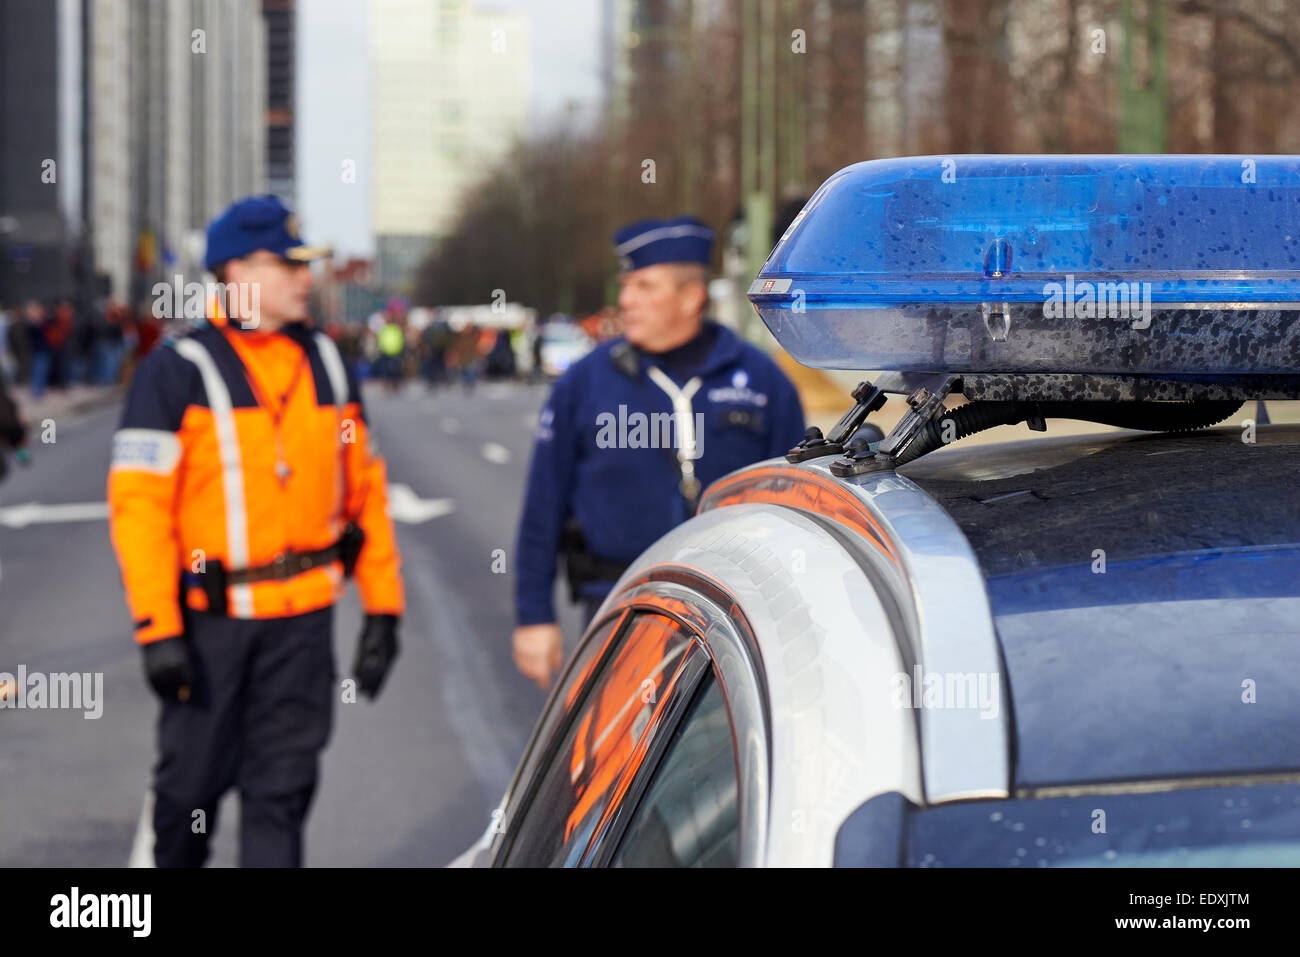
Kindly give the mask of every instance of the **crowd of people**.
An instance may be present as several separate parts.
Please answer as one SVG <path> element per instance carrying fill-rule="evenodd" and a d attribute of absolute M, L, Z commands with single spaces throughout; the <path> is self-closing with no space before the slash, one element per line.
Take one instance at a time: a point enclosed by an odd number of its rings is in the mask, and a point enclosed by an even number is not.
<path fill-rule="evenodd" d="M 129 382 L 133 368 L 168 332 L 163 321 L 153 316 L 148 303 L 135 310 L 115 298 L 83 310 L 70 297 L 53 300 L 30 300 L 11 308 L 0 308 L 0 378 L 11 385 L 27 386 L 31 398 L 40 398 L 47 390 L 79 385 L 109 385 Z M 332 322 L 323 327 L 360 379 L 373 378 L 396 391 L 404 381 L 421 381 L 431 388 L 458 384 L 469 393 L 479 381 L 541 376 L 539 329 L 495 328 L 470 323 L 455 327 L 442 319 L 415 323 L 405 302 L 397 297 L 367 321 Z M 596 343 L 617 333 L 603 312 L 576 324 Z"/>
<path fill-rule="evenodd" d="M 470 322 L 457 327 L 439 318 L 426 322 L 412 322 L 412 313 L 398 300 L 363 323 L 330 323 L 323 330 L 338 344 L 341 352 L 360 377 L 384 382 L 390 390 L 396 391 L 404 381 L 422 381 L 430 388 L 457 384 L 470 393 L 478 381 L 508 379 L 527 374 L 538 375 L 540 335 L 536 329 L 494 328 Z"/>
<path fill-rule="evenodd" d="M 153 317 L 147 307 L 137 311 L 113 299 L 89 309 L 81 309 L 69 298 L 50 301 L 30 300 L 13 309 L 0 308 L 0 374 L 10 383 L 28 386 L 32 398 L 40 398 L 49 388 L 59 389 L 78 384 L 109 385 L 128 379 L 130 368 L 153 347 L 163 333 L 161 321 Z"/>

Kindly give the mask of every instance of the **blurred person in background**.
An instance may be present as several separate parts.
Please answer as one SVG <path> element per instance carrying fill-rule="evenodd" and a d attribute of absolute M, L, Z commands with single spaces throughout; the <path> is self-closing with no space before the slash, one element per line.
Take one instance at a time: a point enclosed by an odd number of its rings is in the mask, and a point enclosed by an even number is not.
<path fill-rule="evenodd" d="M 504 329 L 498 330 L 484 330 L 491 334 L 491 344 L 485 357 L 485 374 L 489 379 L 512 378 L 515 372 L 515 354 L 509 331 Z"/>
<path fill-rule="evenodd" d="M 97 366 L 97 381 L 103 385 L 114 384 L 120 380 L 125 344 L 125 329 L 128 319 L 126 307 L 118 300 L 110 299 L 105 308 L 103 316 L 103 329 L 99 344 L 99 352 Z"/>
<path fill-rule="evenodd" d="M 399 556 L 387 506 L 385 464 L 373 454 L 359 388 L 329 337 L 308 327 L 309 261 L 328 252 L 302 243 L 290 212 L 273 196 L 237 201 L 209 225 L 206 265 L 226 287 L 227 298 L 207 325 L 153 350 L 137 367 L 114 440 L 108 487 L 110 527 L 147 680 L 161 701 L 153 821 L 157 866 L 201 866 L 207 858 L 220 798 L 235 785 L 241 793 L 239 856 L 243 866 L 300 866 L 304 823 L 317 786 L 319 755 L 330 738 L 337 685 L 333 643 L 333 607 L 349 576 L 356 576 L 365 616 L 347 694 L 377 695 L 398 652 L 397 627 L 405 606 Z M 209 824 L 200 834 L 191 827 L 197 809 Z M 260 291 L 251 315 L 248 289 Z"/>
<path fill-rule="evenodd" d="M 422 357 L 422 372 L 427 388 L 431 390 L 447 381 L 447 352 L 451 339 L 451 334 L 446 322 L 441 320 L 435 320 L 427 325 L 420 333 L 420 345 Z"/>
<path fill-rule="evenodd" d="M 403 358 L 405 347 L 405 332 L 395 316 L 391 316 L 378 333 L 378 346 L 382 361 L 382 370 L 381 375 L 390 393 L 396 393 L 400 388 L 403 375 Z"/>
<path fill-rule="evenodd" d="M 25 460 L 27 433 L 26 423 L 16 403 L 11 396 L 5 378 L 0 375 L 0 482 L 6 476 L 9 467 L 8 458 L 12 454 Z"/>
<path fill-rule="evenodd" d="M 9 311 L 0 302 L 0 383 L 13 382 L 16 371 L 16 366 L 12 350 L 10 334 L 11 328 Z"/>
<path fill-rule="evenodd" d="M 46 337 L 52 348 L 52 362 L 49 386 L 64 390 L 72 383 L 71 375 L 75 370 L 72 360 L 75 344 L 74 338 L 75 328 L 75 311 L 70 301 L 65 298 L 55 303 L 45 323 Z"/>
<path fill-rule="evenodd" d="M 11 362 L 12 381 L 16 384 L 24 384 L 29 383 L 31 372 L 32 343 L 28 332 L 28 328 L 23 309 L 14 308 L 7 311 L 7 325 L 5 338 Z"/>
<path fill-rule="evenodd" d="M 475 385 L 482 372 L 485 356 L 483 348 L 483 331 L 474 323 L 469 323 L 457 334 L 453 348 L 456 356 L 456 366 L 459 371 L 463 391 L 467 396 L 473 394 Z"/>
<path fill-rule="evenodd" d="M 7 474 L 7 455 L 25 448 L 27 435 L 26 423 L 3 378 L 0 378 L 0 480 Z"/>
<path fill-rule="evenodd" d="M 45 306 L 37 300 L 29 300 L 25 306 L 23 315 L 31 364 L 30 381 L 30 391 L 33 399 L 41 398 L 50 382 L 54 363 L 54 350 L 47 333 L 48 315 Z"/>
<path fill-rule="evenodd" d="M 545 376 L 542 364 L 542 356 L 544 341 L 539 323 L 534 323 L 530 331 L 531 340 L 530 345 L 531 358 L 532 360 L 529 373 L 529 381 L 531 385 L 543 380 Z"/>

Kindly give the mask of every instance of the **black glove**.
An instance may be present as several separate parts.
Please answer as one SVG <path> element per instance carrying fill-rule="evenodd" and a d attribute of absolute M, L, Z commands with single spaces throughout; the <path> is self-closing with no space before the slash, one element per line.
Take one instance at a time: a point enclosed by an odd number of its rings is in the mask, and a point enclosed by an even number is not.
<path fill-rule="evenodd" d="M 362 694 L 373 700 L 377 695 L 398 652 L 397 628 L 399 617 L 391 614 L 366 615 L 361 635 L 359 639 L 353 673 Z"/>
<path fill-rule="evenodd" d="M 189 701 L 195 685 L 195 674 L 189 650 L 182 635 L 146 643 L 142 646 L 146 679 L 162 701 Z"/>

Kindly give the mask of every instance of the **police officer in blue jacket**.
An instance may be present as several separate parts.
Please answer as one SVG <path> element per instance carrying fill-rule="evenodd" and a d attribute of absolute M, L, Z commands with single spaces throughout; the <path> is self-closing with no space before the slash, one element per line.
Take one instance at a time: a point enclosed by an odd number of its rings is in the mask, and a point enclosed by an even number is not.
<path fill-rule="evenodd" d="M 795 388 L 768 356 L 704 314 L 713 232 L 697 218 L 679 217 L 668 221 L 644 220 L 621 228 L 614 236 L 621 267 L 619 304 L 626 336 L 601 345 L 571 367 L 555 384 L 539 420 L 516 551 L 516 628 L 513 638 L 514 659 L 521 672 L 545 688 L 562 663 L 562 641 L 551 596 L 560 552 L 565 554 L 571 597 L 584 603 L 588 622 L 624 568 L 648 546 L 692 514 L 702 488 L 730 471 L 786 452 L 804 437 L 804 416 Z"/>

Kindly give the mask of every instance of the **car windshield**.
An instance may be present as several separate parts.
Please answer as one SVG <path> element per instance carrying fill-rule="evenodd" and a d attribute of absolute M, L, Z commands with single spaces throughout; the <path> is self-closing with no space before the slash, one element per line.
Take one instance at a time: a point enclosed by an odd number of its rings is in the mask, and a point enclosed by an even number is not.
<path fill-rule="evenodd" d="M 1102 794 L 1068 797 L 967 802 L 913 811 L 908 818 L 904 859 L 908 867 L 976 866 L 985 867 L 1227 867 L 1300 865 L 1300 784 L 1282 784 L 1171 790 L 1152 793 Z"/>

